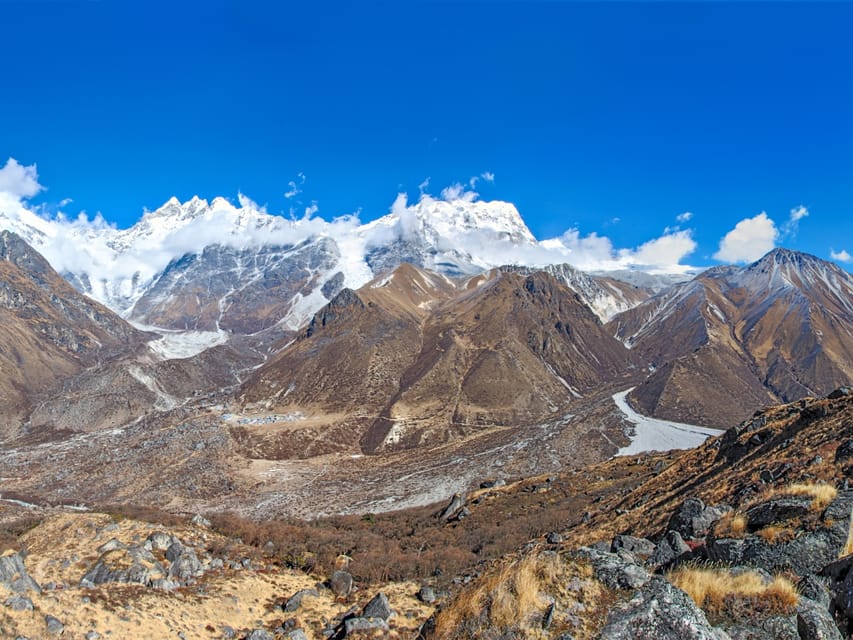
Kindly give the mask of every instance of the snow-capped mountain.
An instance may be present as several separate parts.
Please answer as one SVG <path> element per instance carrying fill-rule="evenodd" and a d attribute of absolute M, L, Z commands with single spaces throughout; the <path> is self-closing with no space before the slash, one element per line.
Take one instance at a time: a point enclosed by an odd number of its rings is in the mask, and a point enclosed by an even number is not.
<path fill-rule="evenodd" d="M 242 195 L 236 205 L 221 197 L 210 202 L 197 197 L 183 203 L 173 198 L 128 229 L 118 229 L 99 219 L 46 219 L 23 207 L 0 207 L 0 228 L 16 232 L 38 251 L 79 290 L 140 326 L 204 333 L 212 343 L 221 342 L 224 333 L 253 333 L 277 324 L 296 330 L 345 286 L 355 290 L 377 275 L 407 262 L 448 275 L 468 275 L 506 264 L 537 266 L 570 262 L 573 250 L 556 240 L 537 242 L 513 204 L 499 201 L 483 202 L 464 195 L 448 201 L 425 195 L 411 205 L 400 195 L 387 215 L 363 225 L 354 215 L 328 221 L 308 215 L 300 219 L 272 215 Z M 604 320 L 646 297 L 626 294 L 630 288 L 575 276 L 563 279 Z"/>
<path fill-rule="evenodd" d="M 634 393 L 633 398 L 645 412 L 664 417 L 717 426 L 739 421 L 760 405 L 779 400 L 790 401 L 806 395 L 822 395 L 853 378 L 853 277 L 837 265 L 803 253 L 776 248 L 757 261 L 744 267 L 726 266 L 709 269 L 692 280 L 672 287 L 614 318 L 609 325 L 615 335 L 653 366 L 653 373 Z"/>

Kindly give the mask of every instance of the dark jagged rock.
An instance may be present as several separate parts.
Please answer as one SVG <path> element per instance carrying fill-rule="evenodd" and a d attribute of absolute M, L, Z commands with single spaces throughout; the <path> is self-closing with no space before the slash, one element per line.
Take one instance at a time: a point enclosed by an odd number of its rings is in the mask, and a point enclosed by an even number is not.
<path fill-rule="evenodd" d="M 362 611 L 362 617 L 369 618 L 380 618 L 387 621 L 393 614 L 390 604 L 387 597 L 383 592 L 380 592 L 369 601 Z"/>
<path fill-rule="evenodd" d="M 748 525 L 751 530 L 756 530 L 766 526 L 804 516 L 810 511 L 812 502 L 808 497 L 779 497 L 764 502 L 750 508 L 746 513 Z"/>
<path fill-rule="evenodd" d="M 800 640 L 844 640 L 827 608 L 821 604 L 806 597 L 801 596 L 797 606 L 797 629 Z"/>
<path fill-rule="evenodd" d="M 450 502 L 442 511 L 439 515 L 439 518 L 443 520 L 450 520 L 462 510 L 464 506 L 464 497 L 458 494 L 454 494 Z"/>
<path fill-rule="evenodd" d="M 772 572 L 790 570 L 801 576 L 813 573 L 822 573 L 824 567 L 833 563 L 845 546 L 849 533 L 853 492 L 841 492 L 825 510 L 821 517 L 820 526 L 813 530 L 799 531 L 793 540 L 773 544 L 752 533 L 741 539 L 710 539 L 705 547 L 708 559 L 728 566 L 743 565 L 762 568 Z"/>
<path fill-rule="evenodd" d="M 616 553 L 620 550 L 624 550 L 629 552 L 640 558 L 645 558 L 654 553 L 655 548 L 655 544 L 651 541 L 645 538 L 640 538 L 628 535 L 616 535 L 611 544 L 611 552 Z"/>
<path fill-rule="evenodd" d="M 691 497 L 684 501 L 670 519 L 666 529 L 678 532 L 683 539 L 694 538 L 702 538 L 707 535 L 712 525 L 724 515 L 726 508 L 706 506 L 702 500 L 697 497 Z"/>
<path fill-rule="evenodd" d="M 287 601 L 283 608 L 284 612 L 294 612 L 298 610 L 301 605 L 303 600 L 306 596 L 319 597 L 319 592 L 315 589 L 303 589 L 298 591 L 292 596 Z"/>
<path fill-rule="evenodd" d="M 648 564 L 654 567 L 667 568 L 672 566 L 676 563 L 687 559 L 692 556 L 691 548 L 687 545 L 678 531 L 671 530 L 667 532 L 655 547 L 654 551 L 648 560 Z"/>

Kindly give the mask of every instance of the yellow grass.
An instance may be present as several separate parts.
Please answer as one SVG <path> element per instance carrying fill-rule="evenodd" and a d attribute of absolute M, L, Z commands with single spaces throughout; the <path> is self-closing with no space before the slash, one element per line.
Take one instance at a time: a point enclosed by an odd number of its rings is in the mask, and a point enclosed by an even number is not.
<path fill-rule="evenodd" d="M 795 585 L 785 577 L 777 576 L 767 584 L 759 573 L 750 571 L 735 575 L 723 569 L 689 567 L 677 569 L 668 575 L 669 580 L 676 586 L 683 590 L 704 610 L 710 613 L 721 613 L 729 603 L 740 601 L 753 602 L 758 609 L 777 612 L 789 612 L 798 603 L 798 596 Z"/>
<path fill-rule="evenodd" d="M 481 637 L 485 630 L 515 634 L 521 633 L 524 638 L 535 639 L 551 637 L 541 626 L 542 617 L 552 600 L 548 597 L 575 598 L 583 604 L 582 610 L 593 611 L 602 598 L 600 586 L 593 580 L 591 567 L 554 555 L 537 554 L 502 563 L 486 573 L 474 584 L 444 607 L 437 617 L 434 637 L 444 640 Z M 585 587 L 577 593 L 567 593 L 566 587 L 573 579 L 580 580 Z M 575 630 L 581 638 L 591 635 L 581 628 Z"/>
<path fill-rule="evenodd" d="M 812 505 L 813 509 L 820 510 L 826 507 L 834 500 L 837 495 L 837 490 L 834 486 L 823 483 L 796 483 L 780 488 L 779 493 L 783 495 L 800 496 L 812 497 Z"/>
<path fill-rule="evenodd" d="M 769 525 L 757 532 L 758 536 L 770 544 L 778 544 L 790 541 L 795 538 L 795 530 L 790 526 L 786 527 L 775 525 Z"/>

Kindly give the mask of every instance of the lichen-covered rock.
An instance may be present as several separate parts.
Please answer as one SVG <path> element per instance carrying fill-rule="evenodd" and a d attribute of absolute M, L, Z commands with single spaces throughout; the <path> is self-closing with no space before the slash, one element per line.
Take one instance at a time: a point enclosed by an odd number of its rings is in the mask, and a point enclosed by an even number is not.
<path fill-rule="evenodd" d="M 362 617 L 369 618 L 380 618 L 387 621 L 393 614 L 388 598 L 383 592 L 380 592 L 372 598 L 364 608 L 362 612 Z"/>
<path fill-rule="evenodd" d="M 15 593 L 22 593 L 30 590 L 40 592 L 41 590 L 36 581 L 29 576 L 25 566 L 23 556 L 19 553 L 10 553 L 0 557 L 0 583 Z"/>
<path fill-rule="evenodd" d="M 614 553 L 604 552 L 589 547 L 585 547 L 578 550 L 577 555 L 588 560 L 591 564 L 596 578 L 607 586 L 614 589 L 636 589 L 646 584 L 651 578 L 649 572 L 641 566 L 637 565 L 635 559 L 627 552 Z"/>
<path fill-rule="evenodd" d="M 836 626 L 834 620 L 826 607 L 806 597 L 800 597 L 797 607 L 797 630 L 801 640 L 843 640 L 843 636 Z"/>
<path fill-rule="evenodd" d="M 685 542 L 679 532 L 674 530 L 669 530 L 655 547 L 654 551 L 648 559 L 648 564 L 653 567 L 669 567 L 680 561 L 684 560 L 692 556 L 692 552 L 689 546 Z"/>
<path fill-rule="evenodd" d="M 708 533 L 712 525 L 726 513 L 727 508 L 722 507 L 706 506 L 699 497 L 691 497 L 683 502 L 670 519 L 666 529 L 678 532 L 684 539 L 695 538 L 704 538 Z"/>
<path fill-rule="evenodd" d="M 654 576 L 628 602 L 615 606 L 610 612 L 604 628 L 599 636 L 600 640 L 730 640 L 728 634 L 711 626 L 703 612 L 695 604 L 687 594 L 659 576 Z"/>

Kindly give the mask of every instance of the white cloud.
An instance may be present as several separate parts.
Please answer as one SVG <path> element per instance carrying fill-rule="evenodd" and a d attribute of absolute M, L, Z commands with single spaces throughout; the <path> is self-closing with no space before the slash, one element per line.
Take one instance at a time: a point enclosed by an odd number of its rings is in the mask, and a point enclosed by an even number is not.
<path fill-rule="evenodd" d="M 429 185 L 430 179 L 430 177 L 427 177 L 423 182 L 418 185 L 419 192 L 422 196 L 425 193 Z"/>
<path fill-rule="evenodd" d="M 696 249 L 697 243 L 692 239 L 692 230 L 679 230 L 646 242 L 635 250 L 623 250 L 619 252 L 620 256 L 629 258 L 632 262 L 644 265 L 657 266 L 664 266 L 677 264 Z"/>
<path fill-rule="evenodd" d="M 837 252 L 831 249 L 830 252 L 830 259 L 843 262 L 849 262 L 853 261 L 853 256 L 847 251 L 843 249 Z"/>
<path fill-rule="evenodd" d="M 65 207 L 72 203 L 74 201 L 70 198 L 63 198 L 58 204 L 59 207 Z"/>
<path fill-rule="evenodd" d="M 295 181 L 288 181 L 289 190 L 283 194 L 285 198 L 289 199 L 293 198 L 298 195 L 302 191 L 296 185 Z"/>
<path fill-rule="evenodd" d="M 775 247 L 779 234 L 774 221 L 767 216 L 766 212 L 762 212 L 752 218 L 747 218 L 742 220 L 720 240 L 719 249 L 713 257 L 718 260 L 725 262 L 750 262 L 758 259 Z"/>
<path fill-rule="evenodd" d="M 464 186 L 460 183 L 455 183 L 443 189 L 440 195 L 442 200 L 450 202 L 455 201 L 473 202 L 478 198 L 479 194 L 472 190 L 466 190 Z"/>
<path fill-rule="evenodd" d="M 782 225 L 781 234 L 782 237 L 795 236 L 798 230 L 799 221 L 809 215 L 808 209 L 804 205 L 800 205 L 791 209 L 788 220 Z"/>
<path fill-rule="evenodd" d="M 5 165 L 0 171 L 0 192 L 4 192 L 11 195 L 16 198 L 23 199 L 32 197 L 39 193 L 44 188 L 39 184 L 37 169 L 35 164 L 27 166 L 21 165 L 15 159 L 10 157 L 7 161 Z"/>
<path fill-rule="evenodd" d="M 794 221 L 798 221 L 803 218 L 809 215 L 808 209 L 804 205 L 800 205 L 790 210 L 790 220 Z"/>
<path fill-rule="evenodd" d="M 480 177 L 487 182 L 492 183 L 494 183 L 495 179 L 495 174 L 492 172 L 487 171 L 482 173 Z"/>
<path fill-rule="evenodd" d="M 690 221 L 693 217 L 693 213 L 689 211 L 686 211 L 676 216 L 676 220 L 680 223 L 684 223 Z"/>
<path fill-rule="evenodd" d="M 306 175 L 301 171 L 297 173 L 298 185 L 296 180 L 288 181 L 288 191 L 283 194 L 286 199 L 291 199 L 297 196 L 302 192 L 301 185 L 304 185 L 306 181 Z"/>

